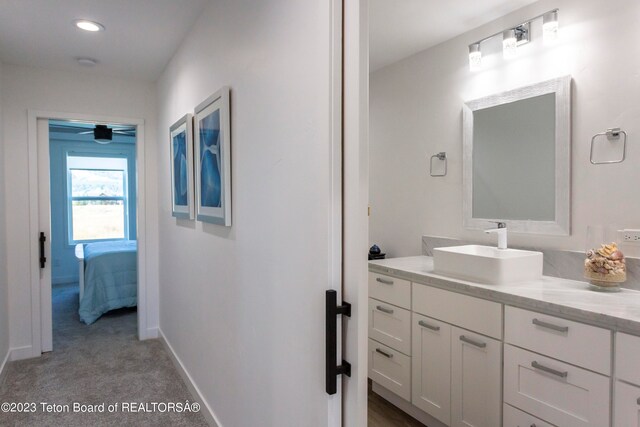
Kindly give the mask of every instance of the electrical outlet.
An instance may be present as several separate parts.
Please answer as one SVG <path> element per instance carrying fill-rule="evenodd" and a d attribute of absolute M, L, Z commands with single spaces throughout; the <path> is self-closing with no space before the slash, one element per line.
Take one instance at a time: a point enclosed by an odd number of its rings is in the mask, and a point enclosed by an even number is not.
<path fill-rule="evenodd" d="M 625 230 L 621 230 L 621 239 L 619 239 L 623 242 L 628 243 L 640 244 L 640 230 L 634 229 L 623 229 Z"/>

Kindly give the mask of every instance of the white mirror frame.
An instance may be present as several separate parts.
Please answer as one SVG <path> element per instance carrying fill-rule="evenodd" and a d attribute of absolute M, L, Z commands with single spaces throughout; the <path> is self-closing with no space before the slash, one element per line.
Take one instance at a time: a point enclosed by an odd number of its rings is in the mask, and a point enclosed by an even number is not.
<path fill-rule="evenodd" d="M 570 215 L 571 117 L 571 75 L 554 79 L 474 100 L 465 103 L 463 109 L 463 227 L 471 229 L 486 229 L 490 222 L 505 222 L 510 231 L 522 233 L 557 235 L 570 235 Z M 555 116 L 556 120 L 555 143 L 555 221 L 511 220 L 503 218 L 473 218 L 472 202 L 473 194 L 473 147 L 474 111 L 551 93 L 555 93 Z"/>

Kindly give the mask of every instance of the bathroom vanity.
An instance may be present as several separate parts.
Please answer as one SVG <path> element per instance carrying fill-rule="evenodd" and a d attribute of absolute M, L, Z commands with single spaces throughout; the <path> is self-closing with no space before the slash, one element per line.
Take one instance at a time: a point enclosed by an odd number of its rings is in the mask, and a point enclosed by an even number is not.
<path fill-rule="evenodd" d="M 625 427 L 640 426 L 640 292 L 626 290 L 611 295 L 590 291 L 587 283 L 543 276 L 542 279 L 496 285 L 486 285 L 434 274 L 432 257 L 419 256 L 369 262 L 369 374 L 375 392 L 429 426 L 523 427 L 562 426 L 606 426 Z"/>

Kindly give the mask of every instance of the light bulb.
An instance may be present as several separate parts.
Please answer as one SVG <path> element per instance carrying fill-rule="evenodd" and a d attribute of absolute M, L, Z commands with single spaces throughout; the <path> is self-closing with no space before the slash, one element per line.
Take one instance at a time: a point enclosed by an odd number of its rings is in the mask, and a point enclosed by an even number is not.
<path fill-rule="evenodd" d="M 549 42 L 557 40 L 558 36 L 558 15 L 557 10 L 548 12 L 543 15 L 543 38 L 545 42 Z"/>
<path fill-rule="evenodd" d="M 105 27 L 101 24 L 97 22 L 86 20 L 75 20 L 74 23 L 76 27 L 85 31 L 94 32 L 104 31 Z"/>
<path fill-rule="evenodd" d="M 505 59 L 511 59 L 517 56 L 517 41 L 515 29 L 510 29 L 503 32 L 503 55 Z"/>
<path fill-rule="evenodd" d="M 480 43 L 475 43 L 470 45 L 469 46 L 469 62 L 471 71 L 478 71 L 481 69 L 482 59 L 482 54 L 480 48 Z"/>

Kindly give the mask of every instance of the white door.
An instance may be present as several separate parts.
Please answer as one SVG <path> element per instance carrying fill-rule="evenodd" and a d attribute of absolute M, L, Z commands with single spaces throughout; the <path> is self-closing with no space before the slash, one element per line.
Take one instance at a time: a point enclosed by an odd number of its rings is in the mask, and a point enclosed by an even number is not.
<path fill-rule="evenodd" d="M 39 217 L 39 234 L 43 232 L 46 239 L 43 244 L 46 259 L 43 269 L 41 262 L 40 275 L 40 292 L 41 314 L 40 326 L 41 334 L 41 352 L 47 352 L 52 351 L 52 314 L 51 267 L 52 263 L 51 248 L 51 224 L 50 201 L 50 168 L 49 145 L 49 119 L 38 118 L 37 123 L 38 171 L 38 195 Z"/>
<path fill-rule="evenodd" d="M 448 425 L 450 424 L 451 412 L 451 325 L 414 313 L 412 317 L 412 403 L 416 406 Z"/>
<path fill-rule="evenodd" d="M 452 326 L 452 394 L 452 427 L 492 427 L 501 425 L 501 388 L 502 342 Z"/>

